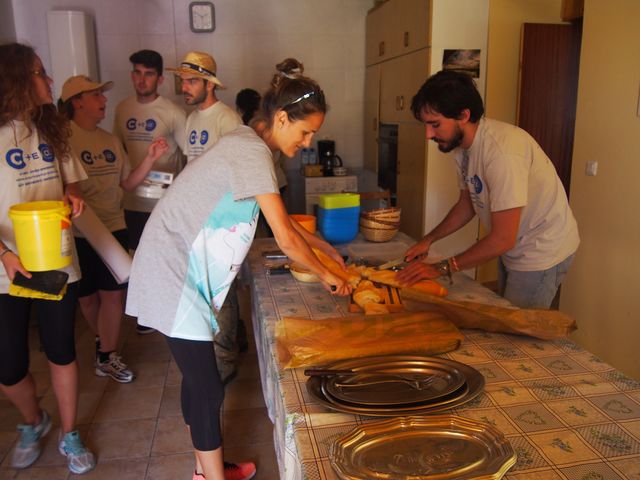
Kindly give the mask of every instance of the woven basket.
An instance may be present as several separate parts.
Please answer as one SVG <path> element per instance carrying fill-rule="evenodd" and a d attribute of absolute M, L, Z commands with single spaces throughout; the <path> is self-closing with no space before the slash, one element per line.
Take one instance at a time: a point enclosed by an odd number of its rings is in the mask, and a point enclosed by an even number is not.
<path fill-rule="evenodd" d="M 385 242 L 389 241 L 394 238 L 398 231 L 398 229 L 383 229 L 371 228 L 365 227 L 361 225 L 360 230 L 366 240 L 373 242 Z"/>
<path fill-rule="evenodd" d="M 390 240 L 395 237 L 399 229 L 400 223 L 400 216 L 401 210 L 398 208 L 388 208 L 386 209 L 380 209 L 361 213 L 360 220 L 360 230 L 366 239 L 373 242 L 385 242 Z"/>
<path fill-rule="evenodd" d="M 381 220 L 395 222 L 399 222 L 400 220 L 401 208 L 387 208 L 385 209 L 379 209 L 370 211 L 366 211 L 361 213 L 361 217 L 367 218 L 373 220 Z"/>

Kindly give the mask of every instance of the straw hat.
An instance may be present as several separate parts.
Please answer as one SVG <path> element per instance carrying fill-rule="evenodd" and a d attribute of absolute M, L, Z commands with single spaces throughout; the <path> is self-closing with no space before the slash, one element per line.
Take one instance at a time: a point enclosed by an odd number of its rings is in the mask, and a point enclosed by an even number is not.
<path fill-rule="evenodd" d="M 91 80 L 88 76 L 80 75 L 69 77 L 62 86 L 61 100 L 65 102 L 73 96 L 86 92 L 96 90 L 106 91 L 111 89 L 114 85 L 114 81 L 109 81 L 102 83 L 98 83 Z"/>
<path fill-rule="evenodd" d="M 216 75 L 217 69 L 216 63 L 213 57 L 206 53 L 194 51 L 187 53 L 179 67 L 171 68 L 166 68 L 167 71 L 175 72 L 179 74 L 185 74 L 204 79 L 217 85 L 221 88 L 225 88 Z"/>

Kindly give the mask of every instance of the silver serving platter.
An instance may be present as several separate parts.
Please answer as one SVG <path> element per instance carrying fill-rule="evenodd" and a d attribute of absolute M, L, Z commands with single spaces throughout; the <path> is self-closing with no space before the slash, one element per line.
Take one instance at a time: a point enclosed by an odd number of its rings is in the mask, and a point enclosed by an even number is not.
<path fill-rule="evenodd" d="M 410 480 L 427 479 L 440 480 L 501 479 L 516 462 L 517 457 L 512 447 L 500 431 L 488 424 L 452 415 L 439 415 L 420 417 L 403 417 L 368 423 L 355 428 L 345 436 L 338 439 L 330 446 L 329 455 L 332 466 L 340 478 L 346 480 L 368 480 L 379 479 Z"/>
<path fill-rule="evenodd" d="M 391 362 L 382 368 L 378 365 L 372 364 L 352 368 L 356 375 L 338 375 L 326 377 L 322 387 L 326 395 L 338 401 L 354 404 L 367 405 L 394 406 L 420 404 L 450 395 L 464 385 L 466 379 L 459 370 L 448 365 L 424 365 L 416 367 L 408 367 L 402 362 Z"/>
<path fill-rule="evenodd" d="M 399 368 L 403 366 L 409 370 L 417 368 L 430 368 L 435 365 L 445 366 L 459 371 L 466 381 L 460 388 L 449 394 L 435 399 L 414 404 L 375 405 L 347 402 L 335 398 L 325 389 L 326 378 L 312 377 L 307 380 L 306 386 L 308 393 L 324 406 L 330 409 L 343 412 L 371 416 L 399 416 L 432 413 L 460 406 L 476 397 L 484 390 L 484 376 L 474 368 L 456 361 L 437 357 L 393 356 L 383 356 L 381 357 L 369 357 L 339 361 L 331 365 L 331 369 L 353 369 L 368 365 L 379 369 L 388 364 Z"/>

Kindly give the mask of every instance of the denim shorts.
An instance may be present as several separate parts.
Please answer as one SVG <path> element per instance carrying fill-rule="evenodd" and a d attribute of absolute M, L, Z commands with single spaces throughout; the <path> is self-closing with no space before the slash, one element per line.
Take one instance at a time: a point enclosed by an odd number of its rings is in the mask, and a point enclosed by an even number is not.
<path fill-rule="evenodd" d="M 500 257 L 498 263 L 498 281 L 500 294 L 516 306 L 523 308 L 549 308 L 574 258 L 574 253 L 562 261 L 549 269 L 538 271 L 519 271 L 506 268 Z"/>

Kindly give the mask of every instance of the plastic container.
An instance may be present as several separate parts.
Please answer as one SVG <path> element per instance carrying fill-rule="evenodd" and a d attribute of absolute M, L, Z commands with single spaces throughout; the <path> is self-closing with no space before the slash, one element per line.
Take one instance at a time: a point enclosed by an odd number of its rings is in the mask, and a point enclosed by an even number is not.
<path fill-rule="evenodd" d="M 320 195 L 318 206 L 326 210 L 353 207 L 360 207 L 360 195 L 355 193 L 337 193 L 335 194 L 326 194 Z"/>
<path fill-rule="evenodd" d="M 21 262 L 28 271 L 41 271 L 54 270 L 66 267 L 72 262 L 73 238 L 71 230 L 70 207 L 61 201 L 39 201 L 12 205 L 7 213 L 13 222 L 18 254 Z"/>
<path fill-rule="evenodd" d="M 360 209 L 359 205 L 354 207 L 327 209 L 320 207 L 318 209 L 318 223 L 320 231 L 324 239 L 331 243 L 347 243 L 352 241 L 358 234 L 358 222 Z"/>
<path fill-rule="evenodd" d="M 296 221 L 308 231 L 313 234 L 315 234 L 317 229 L 317 224 L 316 217 L 312 215 L 298 214 L 290 214 L 290 218 Z"/>

